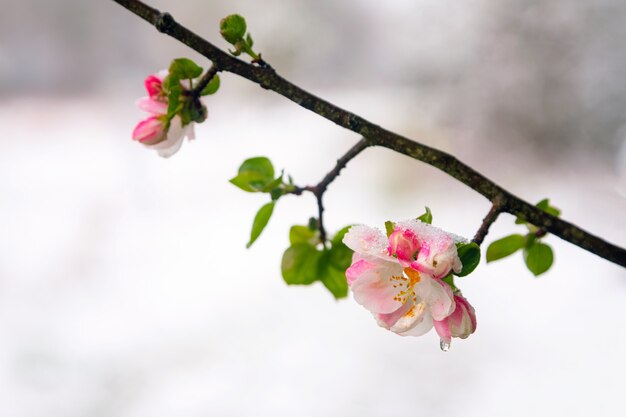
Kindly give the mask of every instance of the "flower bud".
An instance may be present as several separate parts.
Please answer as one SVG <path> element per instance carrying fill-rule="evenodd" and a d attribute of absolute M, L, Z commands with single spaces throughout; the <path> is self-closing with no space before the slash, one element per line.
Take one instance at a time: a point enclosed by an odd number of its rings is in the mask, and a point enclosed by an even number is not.
<path fill-rule="evenodd" d="M 459 295 L 454 295 L 455 309 L 448 317 L 441 321 L 434 321 L 434 326 L 443 343 L 449 344 L 452 337 L 456 337 L 464 339 L 466 338 L 476 330 L 476 321 L 475 310 L 463 296 Z"/>
<path fill-rule="evenodd" d="M 391 256 L 395 255 L 399 261 L 411 262 L 415 258 L 415 254 L 420 250 L 420 244 L 414 232 L 408 229 L 404 229 L 396 228 L 389 237 L 389 243 L 388 252 Z"/>
<path fill-rule="evenodd" d="M 240 15 L 236 14 L 232 14 L 222 19 L 220 23 L 220 32 L 223 38 L 228 42 L 234 45 L 238 42 L 242 40 L 245 34 L 247 28 L 245 19 Z"/>
<path fill-rule="evenodd" d="M 138 123 L 133 132 L 132 135 L 133 140 L 136 140 L 145 145 L 153 145 L 163 141 L 167 138 L 167 133 L 165 129 L 165 122 L 158 116 L 151 116 Z"/>

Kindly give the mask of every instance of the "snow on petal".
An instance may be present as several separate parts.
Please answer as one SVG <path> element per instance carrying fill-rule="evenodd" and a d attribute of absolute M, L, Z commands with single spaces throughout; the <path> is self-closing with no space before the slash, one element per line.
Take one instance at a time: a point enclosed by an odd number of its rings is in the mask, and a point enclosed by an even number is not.
<path fill-rule="evenodd" d="M 378 229 L 363 225 L 356 225 L 351 227 L 347 234 L 344 236 L 343 243 L 356 253 L 377 257 L 388 258 L 390 261 L 394 259 L 387 254 L 387 250 L 389 243 L 387 237 Z"/>
<path fill-rule="evenodd" d="M 444 342 L 449 343 L 452 337 L 466 337 L 474 331 L 476 322 L 473 309 L 465 299 L 454 294 L 450 285 L 441 279 L 453 271 L 460 271 L 461 265 L 455 244 L 463 239 L 417 220 L 407 220 L 396 224 L 388 239 L 380 230 L 362 225 L 352 227 L 342 241 L 354 251 L 352 263 L 346 272 L 347 281 L 357 302 L 372 312 L 379 326 L 404 336 L 421 336 L 434 327 Z"/>

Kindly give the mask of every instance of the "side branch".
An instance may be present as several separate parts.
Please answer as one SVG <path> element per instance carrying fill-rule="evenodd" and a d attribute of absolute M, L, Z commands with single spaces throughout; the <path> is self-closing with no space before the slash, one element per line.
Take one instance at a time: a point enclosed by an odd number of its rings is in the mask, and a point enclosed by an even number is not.
<path fill-rule="evenodd" d="M 484 219 L 473 240 L 476 244 L 481 245 L 488 232 L 490 227 L 496 220 L 500 213 L 502 209 L 502 197 L 496 197 L 493 202 L 492 206 L 490 210 Z"/>
<path fill-rule="evenodd" d="M 438 168 L 492 201 L 499 196 L 503 199 L 501 211 L 515 215 L 563 239 L 595 254 L 622 266 L 626 267 L 626 250 L 589 233 L 570 223 L 549 214 L 510 193 L 453 156 L 389 131 L 357 115 L 332 104 L 306 91 L 278 75 L 272 67 L 249 64 L 231 56 L 188 29 L 179 24 L 167 13 L 162 13 L 138 0 L 113 0 L 150 23 L 160 31 L 180 41 L 209 59 L 221 71 L 232 72 L 279 94 L 329 120 L 366 138 L 370 144 L 385 147 Z"/>
<path fill-rule="evenodd" d="M 308 191 L 315 195 L 317 201 L 318 211 L 318 226 L 320 233 L 320 240 L 325 246 L 327 236 L 323 220 L 324 205 L 323 204 L 323 196 L 327 189 L 330 183 L 334 181 L 339 175 L 342 169 L 346 167 L 347 163 L 370 145 L 366 138 L 363 138 L 345 153 L 343 156 L 338 159 L 335 167 L 315 186 L 296 187 L 292 194 L 301 195 L 304 191 Z"/>

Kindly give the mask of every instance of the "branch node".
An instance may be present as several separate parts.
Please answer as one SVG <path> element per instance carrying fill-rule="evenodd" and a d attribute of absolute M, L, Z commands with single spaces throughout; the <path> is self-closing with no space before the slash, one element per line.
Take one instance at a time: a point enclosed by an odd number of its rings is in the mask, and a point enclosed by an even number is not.
<path fill-rule="evenodd" d="M 169 33 L 170 30 L 175 22 L 175 21 L 171 14 L 166 12 L 162 12 L 156 19 L 155 26 L 158 31 L 162 33 Z"/>

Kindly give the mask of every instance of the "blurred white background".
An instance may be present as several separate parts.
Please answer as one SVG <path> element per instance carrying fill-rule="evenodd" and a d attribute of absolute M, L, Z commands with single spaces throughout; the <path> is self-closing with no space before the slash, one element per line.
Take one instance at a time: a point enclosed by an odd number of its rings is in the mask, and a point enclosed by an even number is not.
<path fill-rule="evenodd" d="M 379 328 L 367 312 L 350 298 L 336 302 L 322 286 L 286 287 L 279 273 L 290 225 L 304 223 L 317 212 L 312 196 L 281 199 L 267 229 L 250 251 L 245 248 L 253 216 L 267 197 L 243 193 L 228 183 L 243 159 L 265 154 L 302 184 L 316 183 L 358 138 L 278 96 L 226 73 L 219 93 L 206 99 L 210 120 L 197 127 L 197 140 L 166 161 L 130 140 L 130 132 L 143 115 L 133 104 L 143 94 L 143 78 L 180 56 L 199 57 L 111 1 L 1 2 L 0 29 L 0 177 L 0 351 L 0 417 L 383 416 L 401 414 L 420 416 L 620 416 L 625 414 L 626 335 L 621 331 L 626 290 L 626 270 L 553 237 L 546 238 L 557 254 L 552 271 L 537 279 L 524 269 L 521 254 L 479 269 L 459 283 L 478 314 L 478 332 L 442 353 L 435 333 L 419 338 L 403 338 Z M 390 129 L 452 153 L 531 203 L 549 196 L 565 218 L 621 246 L 626 246 L 626 99 L 625 4 L 619 0 L 594 2 L 485 0 L 464 3 L 440 0 L 390 1 L 185 1 L 152 1 L 198 33 L 226 48 L 218 35 L 218 19 L 234 11 L 244 14 L 261 53 L 280 73 L 313 92 Z M 326 220 L 331 231 L 353 222 L 382 226 L 385 220 L 411 218 L 431 206 L 437 226 L 471 238 L 490 206 L 485 199 L 435 169 L 384 149 L 368 149 L 348 166 L 326 194 Z M 505 214 L 493 227 L 487 241 L 522 230 Z"/>

